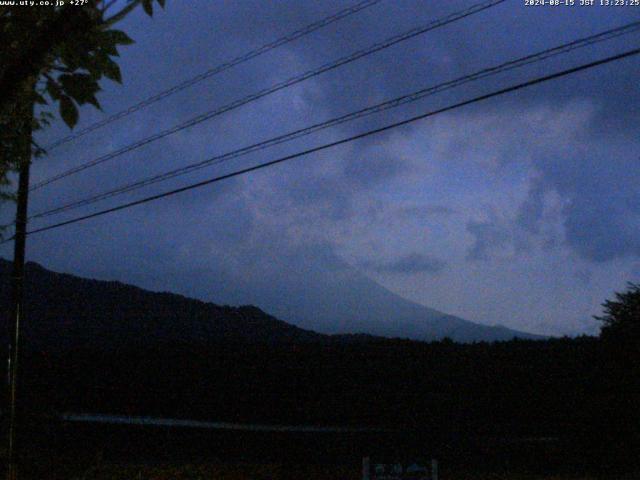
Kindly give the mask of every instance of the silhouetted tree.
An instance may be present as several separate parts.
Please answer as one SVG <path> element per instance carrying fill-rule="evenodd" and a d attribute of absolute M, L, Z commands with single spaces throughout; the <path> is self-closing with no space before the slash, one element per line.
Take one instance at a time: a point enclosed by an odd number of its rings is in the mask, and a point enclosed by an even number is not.
<path fill-rule="evenodd" d="M 599 450 L 619 464 L 637 462 L 640 457 L 640 386 L 640 284 L 628 283 L 627 291 L 615 293 L 615 299 L 608 300 L 602 305 L 604 309 L 603 315 L 594 317 L 602 322 L 600 338 L 602 342 L 600 369 L 599 389 L 607 393 L 606 400 L 594 404 L 593 417 L 595 430 L 592 434 L 592 440 Z"/>
<path fill-rule="evenodd" d="M 615 293 L 615 300 L 607 300 L 602 305 L 604 309 L 604 315 L 594 317 L 598 320 L 602 322 L 601 331 L 601 337 L 606 340 L 612 340 L 624 342 L 626 344 L 632 343 L 637 345 L 640 341 L 640 284 L 636 284 L 629 282 L 627 291 Z"/>
<path fill-rule="evenodd" d="M 42 153 L 31 139 L 32 131 L 45 127 L 53 116 L 45 107 L 49 104 L 58 104 L 59 114 L 71 129 L 78 121 L 78 106 L 89 103 L 100 109 L 96 94 L 100 89 L 99 82 L 104 78 L 121 82 L 120 70 L 114 58 L 118 56 L 117 46 L 133 43 L 127 34 L 112 27 L 140 4 L 149 16 L 156 1 L 163 7 L 165 0 L 129 0 L 124 2 L 112 0 L 89 0 L 80 6 L 69 2 L 57 7 L 20 5 L 0 6 L 0 189 L 0 201 L 13 198 L 14 193 L 9 190 L 9 173 L 18 170 L 23 163 L 30 161 L 31 153 Z M 35 116 L 34 105 L 40 105 Z"/>

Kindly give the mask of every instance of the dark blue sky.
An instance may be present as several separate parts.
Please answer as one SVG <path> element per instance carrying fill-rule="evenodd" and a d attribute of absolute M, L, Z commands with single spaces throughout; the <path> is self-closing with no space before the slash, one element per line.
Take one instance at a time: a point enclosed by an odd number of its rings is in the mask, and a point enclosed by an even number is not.
<path fill-rule="evenodd" d="M 281 291 L 290 282 L 304 282 L 305 274 L 329 274 L 335 263 L 355 269 L 405 298 L 475 321 L 548 334 L 595 333 L 600 302 L 640 276 L 640 160 L 638 115 L 640 59 L 632 58 L 446 114 L 277 167 L 111 215 L 28 238 L 28 257 L 50 268 L 93 277 L 116 279 L 155 289 L 175 291 L 222 303 L 268 303 L 271 286 Z M 520 56 L 640 18 L 639 7 L 524 7 L 524 0 L 513 0 L 270 96 L 33 193 L 31 213 L 195 161 Z M 34 182 L 363 47 L 473 4 L 469 1 L 386 0 L 376 6 L 226 72 L 52 152 L 33 166 Z M 100 97 L 105 113 L 113 113 L 145 97 L 344 7 L 346 1 L 168 1 L 166 10 L 149 19 L 139 11 L 121 25 L 137 42 L 122 49 L 123 86 L 108 83 Z M 95 209 L 283 155 L 591 59 L 639 46 L 639 33 L 441 94 L 402 108 L 336 128 L 97 205 Z M 68 132 L 58 123 L 39 137 L 45 144 Z M 102 118 L 104 113 L 82 109 L 80 128 Z M 93 210 L 89 208 L 56 217 L 62 219 Z M 11 255 L 6 244 L 0 254 Z"/>

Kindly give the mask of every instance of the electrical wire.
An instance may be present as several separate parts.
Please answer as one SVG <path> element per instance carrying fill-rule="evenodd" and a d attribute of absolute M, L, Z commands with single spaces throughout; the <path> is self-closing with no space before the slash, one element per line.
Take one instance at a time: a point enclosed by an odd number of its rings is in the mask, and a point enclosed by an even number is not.
<path fill-rule="evenodd" d="M 453 13 L 443 18 L 394 36 L 334 61 L 285 80 L 253 94 L 249 95 L 217 109 L 201 114 L 173 127 L 140 140 L 134 143 L 48 178 L 33 185 L 30 190 L 36 190 L 57 181 L 108 161 L 146 145 L 223 114 L 271 94 L 347 64 L 427 32 L 452 23 L 481 12 L 502 3 L 507 0 L 486 0 L 461 11 Z"/>
<path fill-rule="evenodd" d="M 195 171 L 299 138 L 309 135 L 318 131 L 416 101 L 431 95 L 457 87 L 464 84 L 528 65 L 578 49 L 635 32 L 640 31 L 640 20 L 628 24 L 551 48 L 472 73 L 437 85 L 426 88 L 341 116 L 303 128 L 195 163 L 124 185 L 102 193 L 29 216 L 29 220 L 46 217 L 88 205 L 153 184 Z"/>
<path fill-rule="evenodd" d="M 136 206 L 198 188 L 279 164 L 301 157 L 384 132 L 430 117 L 459 108 L 476 103 L 575 73 L 640 54 L 640 48 L 638 48 L 558 72 L 540 77 L 467 100 L 445 107 L 415 116 L 336 141 L 318 146 L 273 160 L 259 164 L 182 187 L 140 199 L 86 215 L 36 229 L 27 232 L 27 236 L 47 231 Z M 8 239 L 0 243 L 5 243 L 12 239 Z"/>
<path fill-rule="evenodd" d="M 381 2 L 383 0 L 368 0 L 360 2 L 302 28 L 224 63 L 218 65 L 195 76 L 141 101 L 104 119 L 57 140 L 48 145 L 43 149 L 50 151 L 64 144 L 72 141 L 129 115 L 145 108 L 150 105 L 192 86 L 231 68 L 298 39 L 338 21 Z"/>

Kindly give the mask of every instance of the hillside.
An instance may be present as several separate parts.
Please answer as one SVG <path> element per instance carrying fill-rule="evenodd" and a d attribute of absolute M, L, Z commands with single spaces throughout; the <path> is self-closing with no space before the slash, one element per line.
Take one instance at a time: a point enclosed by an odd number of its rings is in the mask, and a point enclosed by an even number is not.
<path fill-rule="evenodd" d="M 515 337 L 530 338 L 534 336 L 504 328 L 483 326 L 412 303 L 361 277 L 352 278 L 353 289 L 349 289 L 348 278 L 337 278 L 335 294 L 323 301 L 310 295 L 316 288 L 308 288 L 307 294 L 292 289 L 281 305 L 272 307 L 278 316 L 284 316 L 290 323 L 278 319 L 254 306 L 222 306 L 171 293 L 153 292 L 119 282 L 84 279 L 73 275 L 52 272 L 31 261 L 27 265 L 26 289 L 28 297 L 26 311 L 28 320 L 23 327 L 27 345 L 57 347 L 70 347 L 75 345 L 134 346 L 161 344 L 167 342 L 189 344 L 230 343 L 280 343 L 361 341 L 371 335 L 409 338 L 428 341 L 448 336 L 457 341 L 506 340 Z M 295 321 L 291 305 L 297 301 L 296 295 L 301 296 L 316 313 L 318 318 L 343 324 L 344 335 L 328 335 L 297 327 L 291 323 L 304 324 L 310 314 Z M 9 296 L 10 262 L 0 259 L 0 305 L 8 305 Z M 353 295 L 364 288 L 369 295 Z"/>
<path fill-rule="evenodd" d="M 325 341 L 327 336 L 299 328 L 279 320 L 252 306 L 233 307 L 216 305 L 174 294 L 152 292 L 118 282 L 97 281 L 49 271 L 37 264 L 30 262 L 26 264 L 27 320 L 23 326 L 26 345 L 46 344 L 50 347 L 64 347 L 97 345 L 128 346 L 161 344 L 167 342 L 188 344 L 249 342 L 266 343 Z M 4 315 L 7 311 L 10 293 L 10 263 L 0 259 L 0 303 Z"/>

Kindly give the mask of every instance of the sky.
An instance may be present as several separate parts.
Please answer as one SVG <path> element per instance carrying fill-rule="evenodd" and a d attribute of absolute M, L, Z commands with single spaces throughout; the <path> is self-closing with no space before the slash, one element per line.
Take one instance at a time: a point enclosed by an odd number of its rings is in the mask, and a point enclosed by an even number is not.
<path fill-rule="evenodd" d="M 330 275 L 336 265 L 356 271 L 404 298 L 476 322 L 549 335 L 597 334 L 600 304 L 631 281 L 640 281 L 640 143 L 638 118 L 640 58 L 634 57 L 448 112 L 400 128 L 151 203 L 28 237 L 28 258 L 54 270 L 176 292 L 220 303 L 254 303 L 316 274 Z M 182 166 L 556 45 L 640 19 L 640 7 L 526 6 L 524 0 L 512 0 L 310 79 L 31 193 L 31 214 L 176 167 Z M 123 86 L 106 80 L 99 98 L 104 112 L 82 107 L 78 129 L 217 65 L 344 8 L 349 2 L 292 0 L 215 2 L 210 0 L 170 1 L 150 19 L 138 10 L 120 25 L 137 43 L 120 49 Z M 374 6 L 209 79 L 53 151 L 32 165 L 33 183 L 382 40 L 470 6 L 474 1 L 385 0 Z M 31 222 L 35 228 L 286 155 L 638 46 L 639 32 L 464 86 L 397 108 L 71 212 Z M 70 132 L 58 120 L 37 138 L 44 145 Z M 11 207 L 2 205 L 3 220 L 11 217 Z M 11 248 L 4 244 L 0 255 L 10 259 Z"/>

